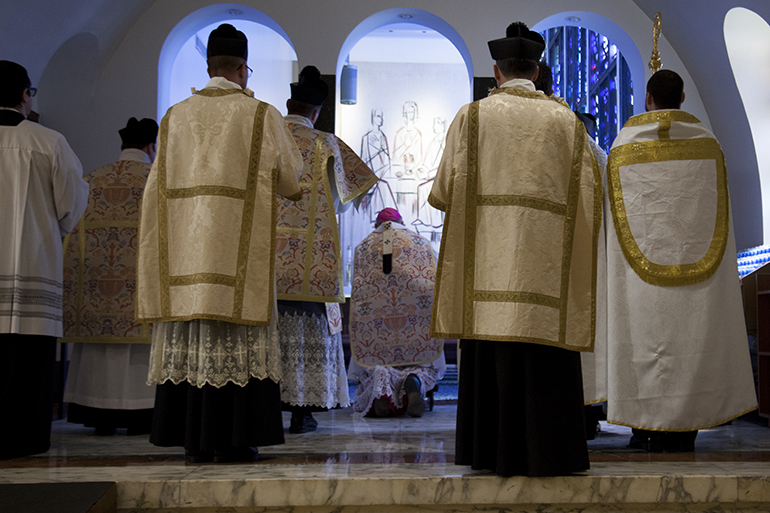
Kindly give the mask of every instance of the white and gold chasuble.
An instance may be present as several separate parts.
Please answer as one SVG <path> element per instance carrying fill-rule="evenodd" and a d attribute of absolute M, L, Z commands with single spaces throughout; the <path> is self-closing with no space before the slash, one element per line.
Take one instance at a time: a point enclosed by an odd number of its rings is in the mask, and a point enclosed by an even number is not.
<path fill-rule="evenodd" d="M 212 83 L 228 81 L 214 78 L 207 87 L 170 109 L 161 121 L 158 154 L 147 183 L 141 218 L 137 301 L 137 319 L 149 322 L 185 321 L 195 319 L 219 320 L 242 325 L 270 326 L 274 302 L 274 275 L 276 194 L 299 200 L 298 176 L 302 166 L 301 156 L 279 112 L 269 104 L 256 100 L 240 88 L 211 87 Z"/>
<path fill-rule="evenodd" d="M 388 222 L 381 225 L 356 247 L 350 311 L 350 347 L 352 360 L 362 367 L 416 365 L 432 363 L 442 355 L 444 340 L 430 337 L 430 329 L 435 281 L 435 259 L 430 241 L 414 232 L 395 225 L 387 229 L 392 223 Z M 383 252 L 388 244 L 392 245 L 392 267 L 389 274 L 383 272 Z"/>
<path fill-rule="evenodd" d="M 303 158 L 304 166 L 300 181 L 302 199 L 296 202 L 279 199 L 278 208 L 276 246 L 276 282 L 278 299 L 286 300 L 341 303 L 345 301 L 342 285 L 342 262 L 334 199 L 336 195 L 343 204 L 363 195 L 377 182 L 378 178 L 364 162 L 341 140 L 332 134 L 323 132 L 300 123 L 290 122 L 287 125 Z"/>
<path fill-rule="evenodd" d="M 431 205 L 446 212 L 440 254 L 431 333 L 434 337 L 524 342 L 548 345 L 579 351 L 593 350 L 595 328 L 597 243 L 600 232 L 602 208 L 601 178 L 590 148 L 584 126 L 570 110 L 535 90 L 531 81 L 515 80 L 507 82 L 516 86 L 494 90 L 489 97 L 462 107 L 448 131 L 446 148 L 429 199 Z"/>
<path fill-rule="evenodd" d="M 717 139 L 693 116 L 681 110 L 659 110 L 631 117 L 614 142 L 609 158 L 607 193 L 614 227 L 607 225 L 608 313 L 608 421 L 648 430 L 685 431 L 718 425 L 755 408 L 756 402 L 742 304 L 730 210 L 724 157 Z"/>

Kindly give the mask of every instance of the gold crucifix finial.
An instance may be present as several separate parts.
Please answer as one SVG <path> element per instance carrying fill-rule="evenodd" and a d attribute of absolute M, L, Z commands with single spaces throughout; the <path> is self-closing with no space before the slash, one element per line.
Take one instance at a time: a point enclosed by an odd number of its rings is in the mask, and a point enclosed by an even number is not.
<path fill-rule="evenodd" d="M 653 30 L 653 48 L 651 60 L 648 65 L 654 74 L 659 70 L 662 64 L 660 58 L 658 50 L 658 40 L 661 34 L 661 15 L 660 11 L 658 11 L 655 18 Z"/>

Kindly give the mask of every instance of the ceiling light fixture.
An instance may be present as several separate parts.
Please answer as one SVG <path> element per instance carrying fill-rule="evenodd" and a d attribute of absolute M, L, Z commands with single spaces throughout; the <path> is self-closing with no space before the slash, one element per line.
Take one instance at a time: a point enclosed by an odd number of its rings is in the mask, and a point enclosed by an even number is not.
<path fill-rule="evenodd" d="M 237 9 L 231 9 L 227 10 L 227 13 L 233 16 L 242 16 L 244 15 L 244 11 Z"/>
<path fill-rule="evenodd" d="M 412 19 L 414 17 L 412 14 L 406 13 L 401 13 L 397 15 L 398 18 L 406 20 Z"/>
<path fill-rule="evenodd" d="M 566 21 L 572 23 L 577 23 L 581 21 L 581 17 L 572 15 L 565 18 Z"/>

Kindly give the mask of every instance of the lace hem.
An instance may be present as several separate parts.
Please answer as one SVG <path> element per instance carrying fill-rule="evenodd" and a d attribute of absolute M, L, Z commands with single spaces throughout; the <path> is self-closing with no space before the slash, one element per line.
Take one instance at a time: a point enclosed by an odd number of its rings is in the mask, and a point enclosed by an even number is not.
<path fill-rule="evenodd" d="M 281 400 L 295 406 L 312 406 L 328 408 L 339 406 L 346 407 L 350 405 L 341 334 L 330 334 L 326 317 L 314 315 L 285 314 L 279 316 L 278 323 L 283 378 L 281 382 Z"/>
<path fill-rule="evenodd" d="M 404 407 L 404 400 L 406 393 L 403 387 L 403 382 L 409 374 L 414 374 L 419 378 L 421 385 L 421 393 L 424 397 L 428 390 L 433 389 L 439 377 L 439 370 L 432 367 L 411 366 L 405 367 L 379 366 L 367 369 L 360 375 L 360 384 L 356 387 L 353 408 L 357 415 L 363 416 L 370 410 L 375 400 L 380 397 L 389 397 L 394 406 L 399 409 Z"/>
<path fill-rule="evenodd" d="M 244 387 L 251 378 L 268 379 L 278 383 L 281 379 L 280 352 L 278 345 L 278 337 L 274 327 L 247 326 L 224 322 L 200 319 L 180 322 L 158 323 L 154 324 L 148 384 L 171 382 L 177 385 L 186 381 L 199 388 L 209 385 L 219 388 L 229 383 Z"/>

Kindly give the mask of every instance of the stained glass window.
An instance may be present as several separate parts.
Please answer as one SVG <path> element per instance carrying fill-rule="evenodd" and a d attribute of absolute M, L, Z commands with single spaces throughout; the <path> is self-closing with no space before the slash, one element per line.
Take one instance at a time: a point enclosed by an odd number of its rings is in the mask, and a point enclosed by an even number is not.
<path fill-rule="evenodd" d="M 633 84 L 629 67 L 617 47 L 607 37 L 590 30 L 574 26 L 563 26 L 548 29 L 542 33 L 547 42 L 546 61 L 552 69 L 554 94 L 563 98 L 573 110 L 593 114 L 597 119 L 596 141 L 605 151 L 609 150 L 619 130 L 628 118 L 633 115 Z"/>

